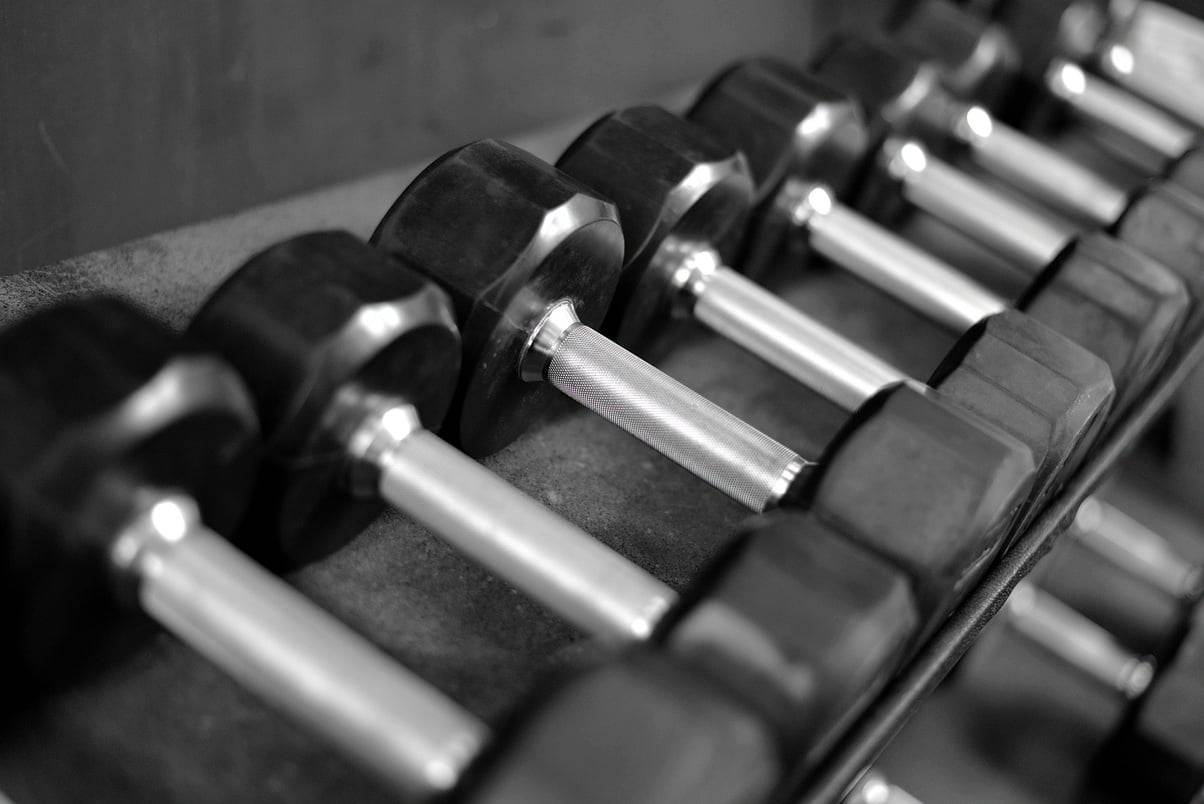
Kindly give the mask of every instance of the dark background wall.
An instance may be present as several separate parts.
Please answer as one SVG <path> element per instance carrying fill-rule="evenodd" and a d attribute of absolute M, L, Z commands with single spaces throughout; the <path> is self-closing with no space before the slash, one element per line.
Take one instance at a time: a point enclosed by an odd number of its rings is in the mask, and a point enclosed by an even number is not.
<path fill-rule="evenodd" d="M 470 138 L 511 133 L 575 113 L 594 112 L 704 78 L 728 60 L 762 52 L 798 57 L 836 19 L 838 3 L 797 0 L 611 0 L 414 1 L 228 0 L 165 3 L 160 0 L 111 0 L 102 4 L 31 0 L 0 3 L 0 274 L 15 271 L 438 153 Z"/>

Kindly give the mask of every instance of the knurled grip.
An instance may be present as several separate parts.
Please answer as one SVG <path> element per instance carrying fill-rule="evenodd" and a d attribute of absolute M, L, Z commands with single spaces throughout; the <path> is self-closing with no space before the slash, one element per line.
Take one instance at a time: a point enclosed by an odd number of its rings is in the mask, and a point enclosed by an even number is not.
<path fill-rule="evenodd" d="M 671 378 L 587 326 L 579 324 L 570 328 L 552 353 L 544 374 L 547 381 L 575 400 L 636 437 L 707 482 L 757 512 L 775 507 L 805 463 L 797 454 Z"/>

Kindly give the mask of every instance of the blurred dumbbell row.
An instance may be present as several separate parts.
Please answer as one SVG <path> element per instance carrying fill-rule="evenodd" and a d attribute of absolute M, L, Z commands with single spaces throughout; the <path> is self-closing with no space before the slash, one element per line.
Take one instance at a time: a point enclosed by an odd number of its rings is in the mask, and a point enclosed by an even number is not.
<path fill-rule="evenodd" d="M 88 677 L 119 678 L 151 620 L 342 754 L 391 796 L 478 801 L 790 801 L 884 688 L 1137 406 L 1191 340 L 1204 260 L 1197 248 L 1204 203 L 1179 168 L 1134 189 L 1118 185 L 963 97 L 964 57 L 1003 34 L 953 7 L 923 4 L 898 20 L 903 35 L 843 33 L 805 67 L 757 59 L 723 70 L 681 115 L 650 105 L 617 110 L 591 125 L 552 164 L 499 139 L 476 142 L 440 156 L 404 189 L 367 240 L 339 230 L 302 233 L 183 289 L 148 272 L 131 287 L 88 283 L 87 292 L 11 323 L 0 337 L 5 627 L 11 637 L 3 687 L 18 737 Z M 1072 530 L 1078 549 L 1173 601 L 1173 614 L 1128 646 L 1098 610 L 1095 623 L 1048 591 L 1025 584 L 1006 610 L 1015 634 L 1136 703 L 1114 738 L 1139 789 L 1198 790 L 1204 766 L 1194 754 L 1204 709 L 1187 706 L 1201 684 L 1191 610 L 1201 591 L 1200 570 L 1159 536 L 1092 498 Z M 458 697 L 455 673 L 423 666 L 325 611 L 340 608 L 270 574 L 338 565 L 368 527 L 374 557 L 441 587 L 448 563 L 429 541 L 435 536 L 565 624 L 569 657 L 487 718 Z M 622 515 L 638 494 L 682 520 L 677 534 L 659 534 Z M 498 621 L 497 594 L 473 602 L 429 600 L 424 614 Z M 669 550 L 700 536 L 692 566 L 665 571 L 640 550 L 663 535 Z M 989 84 L 1031 87 L 1009 49 Z M 901 795 L 872 775 L 859 780 L 850 801 Z M 384 538 L 399 520 L 378 517 L 387 505 L 426 541 Z M 620 513 L 581 512 L 560 490 L 596 490 L 588 502 Z M 1057 63 L 1062 81 L 1078 68 L 1084 95 L 1093 63 Z M 368 607 L 392 593 L 348 579 Z M 639 478 L 649 448 L 673 463 Z M 617 516 L 616 532 L 599 541 L 589 522 Z M 609 475 L 590 450 L 617 450 Z M 186 794 L 201 801 L 222 796 L 203 785 Z M 548 462 L 515 467 L 523 450 Z M 684 353 L 694 367 L 672 377 Z"/>

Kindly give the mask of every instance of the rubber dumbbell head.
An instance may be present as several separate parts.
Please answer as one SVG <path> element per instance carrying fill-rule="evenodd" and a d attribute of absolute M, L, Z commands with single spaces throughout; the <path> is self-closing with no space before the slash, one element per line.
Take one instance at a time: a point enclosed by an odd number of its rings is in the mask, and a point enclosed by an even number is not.
<path fill-rule="evenodd" d="M 920 610 L 926 614 L 945 609 L 978 577 L 1005 542 L 1024 506 L 1034 477 L 1030 451 L 979 418 L 917 386 L 905 383 L 882 390 L 858 409 L 824 451 L 815 481 L 800 489 L 799 503 L 811 510 L 822 521 L 841 532 L 860 535 L 870 547 L 884 553 L 915 578 Z M 924 456 L 910 473 L 898 463 L 900 456 Z M 940 498 L 941 506 L 918 502 Z"/>
<path fill-rule="evenodd" d="M 1204 201 L 1171 184 L 1153 182 L 1136 192 L 1132 203 L 1110 229 L 1117 238 L 1170 269 L 1183 281 L 1195 303 L 1204 298 Z"/>
<path fill-rule="evenodd" d="M 483 756 L 452 799 L 460 804 L 545 804 L 570 801 L 588 804 L 684 801 L 719 804 L 766 800 L 783 774 L 764 726 L 705 681 L 652 651 L 636 649 L 615 660 L 567 673 L 551 682 L 529 704 L 500 729 L 490 751 Z"/>
<path fill-rule="evenodd" d="M 410 185 L 385 216 L 371 239 L 375 245 L 434 275 L 453 299 L 464 344 L 462 380 L 444 432 L 470 454 L 483 455 L 497 451 L 524 431 L 536 410 L 544 408 L 557 392 L 549 384 L 524 381 L 517 368 L 529 338 L 553 301 L 570 299 L 579 320 L 589 325 L 599 324 L 614 293 L 623 256 L 622 234 L 614 207 L 565 178 L 550 174 L 536 158 L 508 144 L 487 140 L 452 152 L 433 163 Z"/>
<path fill-rule="evenodd" d="M 1031 101 L 1032 84 L 1021 81 L 1021 53 L 1016 43 L 1003 27 L 981 18 L 946 0 L 921 0 L 905 10 L 897 11 L 887 25 L 893 37 L 915 55 L 939 66 L 944 85 L 961 98 L 974 98 L 1005 119 L 1019 119 L 1017 106 Z"/>
<path fill-rule="evenodd" d="M 266 462 L 247 530 L 264 540 L 253 552 L 292 564 L 303 563 L 330 553 L 355 536 L 382 508 L 370 478 L 356 480 L 352 473 L 361 468 L 348 449 L 349 432 L 380 399 L 404 399 L 423 422 L 437 427 L 448 407 L 459 375 L 460 343 L 445 295 L 430 283 L 345 232 L 326 232 L 304 235 L 271 247 L 252 258 L 215 291 L 190 324 L 190 335 L 220 353 L 240 372 L 256 401 L 266 440 Z"/>
<path fill-rule="evenodd" d="M 858 713 L 887 680 L 909 649 L 920 626 L 909 579 L 886 559 L 858 546 L 810 513 L 778 511 L 747 523 L 728 546 L 692 583 L 679 607 L 667 617 L 653 638 L 673 652 L 737 689 L 758 690 L 757 709 L 785 736 L 786 744 L 812 757 L 821 754 L 826 741 Z"/>
<path fill-rule="evenodd" d="M 117 300 L 94 299 L 62 305 L 33 315 L 0 333 L 0 394 L 6 414 L 0 424 L 0 542 L 5 570 L 4 611 L 9 627 L 6 672 L 19 680 L 8 688 L 21 696 L 21 685 L 56 681 L 83 668 L 88 657 L 115 651 L 138 631 L 121 611 L 124 593 L 109 555 L 115 538 L 141 505 L 146 489 L 185 491 L 194 498 L 211 528 L 228 528 L 239 518 L 248 496 L 258 451 L 255 418 L 249 399 L 234 374 L 211 356 L 178 353 L 174 336 Z"/>
<path fill-rule="evenodd" d="M 780 64 L 770 59 L 754 59 L 732 65 L 713 78 L 703 89 L 685 116 L 727 145 L 738 147 L 747 159 L 756 182 L 756 197 L 761 210 L 756 219 L 759 225 L 782 219 L 768 208 L 778 202 L 779 190 L 793 177 L 802 176 L 828 186 L 838 197 L 852 197 L 858 190 L 874 144 L 862 107 L 847 96 L 799 71 L 787 77 L 779 74 Z M 748 249 L 764 247 L 768 233 L 755 227 L 750 230 Z M 751 260 L 747 253 L 740 263 L 749 271 L 760 271 L 763 260 Z M 769 245 L 775 249 L 781 245 L 775 237 Z"/>
<path fill-rule="evenodd" d="M 616 203 L 626 245 L 623 272 L 602 329 L 619 343 L 632 348 L 643 344 L 674 312 L 684 294 L 676 275 L 679 262 L 674 253 L 703 248 L 711 249 L 722 259 L 729 258 L 747 220 L 751 202 L 752 184 L 743 156 L 690 135 L 672 114 L 655 106 L 627 108 L 604 116 L 578 137 L 557 161 L 557 168 Z"/>

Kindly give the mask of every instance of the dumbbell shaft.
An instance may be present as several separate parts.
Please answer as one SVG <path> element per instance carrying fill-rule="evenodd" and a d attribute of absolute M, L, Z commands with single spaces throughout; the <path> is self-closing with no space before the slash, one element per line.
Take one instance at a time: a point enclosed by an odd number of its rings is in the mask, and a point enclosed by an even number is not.
<path fill-rule="evenodd" d="M 743 347 L 791 377 L 807 383 L 852 410 L 883 387 L 902 379 L 896 370 L 804 315 L 798 310 L 730 268 L 711 263 L 706 267 L 693 270 L 683 289 L 688 294 L 694 317 L 714 331 Z"/>
<path fill-rule="evenodd" d="M 415 410 L 399 400 L 370 418 L 350 441 L 353 456 L 378 467 L 378 491 L 381 497 L 490 570 L 588 634 L 621 641 L 644 639 L 677 598 L 672 590 L 577 527 L 519 491 L 421 426 Z"/>
<path fill-rule="evenodd" d="M 1013 591 L 1006 605 L 1007 622 L 1033 644 L 1068 664 L 1099 683 L 1131 699 L 1139 696 L 1148 686 L 1153 677 L 1154 668 L 1151 661 L 1126 652 L 1111 634 L 1057 599 L 1027 582 L 1020 582 Z"/>
<path fill-rule="evenodd" d="M 1119 219 L 1128 204 L 1128 196 L 1126 192 L 1092 171 L 1032 138 L 996 120 L 981 106 L 964 106 L 951 128 L 955 137 L 967 146 L 971 161 L 989 173 L 1061 211 L 1085 219 L 1098 226 L 1109 226 Z"/>
<path fill-rule="evenodd" d="M 1193 600 L 1201 594 L 1202 577 L 1200 568 L 1185 561 L 1172 548 L 1162 536 L 1150 530 L 1121 511 L 1097 498 L 1090 498 L 1082 502 L 1074 523 L 1080 539 L 1096 553 L 1112 562 L 1128 573 L 1142 579 L 1173 599 L 1180 600 Z"/>
<path fill-rule="evenodd" d="M 800 456 L 674 380 L 577 320 L 571 304 L 561 303 L 552 308 L 532 336 L 523 359 L 523 374 L 530 379 L 543 377 L 562 392 L 623 429 L 751 509 L 761 512 L 776 505 L 806 464 Z"/>
<path fill-rule="evenodd" d="M 1052 262 L 1074 238 L 1076 232 L 1071 227 L 964 174 L 932 156 L 916 141 L 891 139 L 883 145 L 883 156 L 888 174 L 899 183 L 904 198 L 912 204 L 940 219 L 1029 270 L 1039 270 Z"/>
<path fill-rule="evenodd" d="M 983 319 L 1007 309 L 1006 302 L 977 283 L 887 229 L 872 222 L 837 201 L 827 188 L 819 184 L 799 185 L 795 191 L 799 200 L 792 213 L 793 222 L 808 229 L 810 245 L 822 255 L 944 325 L 958 332 L 967 330 Z"/>
<path fill-rule="evenodd" d="M 1164 161 L 1176 160 L 1195 144 L 1196 134 L 1191 128 L 1160 109 L 1063 59 L 1053 59 L 1044 75 L 1044 82 L 1047 89 L 1071 108 L 1084 120 L 1097 127 L 1116 132 L 1151 151 L 1153 155 Z"/>
<path fill-rule="evenodd" d="M 449 787 L 485 739 L 484 728 L 415 675 L 410 674 L 377 649 L 201 525 L 194 504 L 186 498 L 151 495 L 147 506 L 116 539 L 110 555 L 121 580 L 133 582 L 137 601 L 148 614 L 247 687 L 267 699 L 403 790 L 422 792 Z"/>

